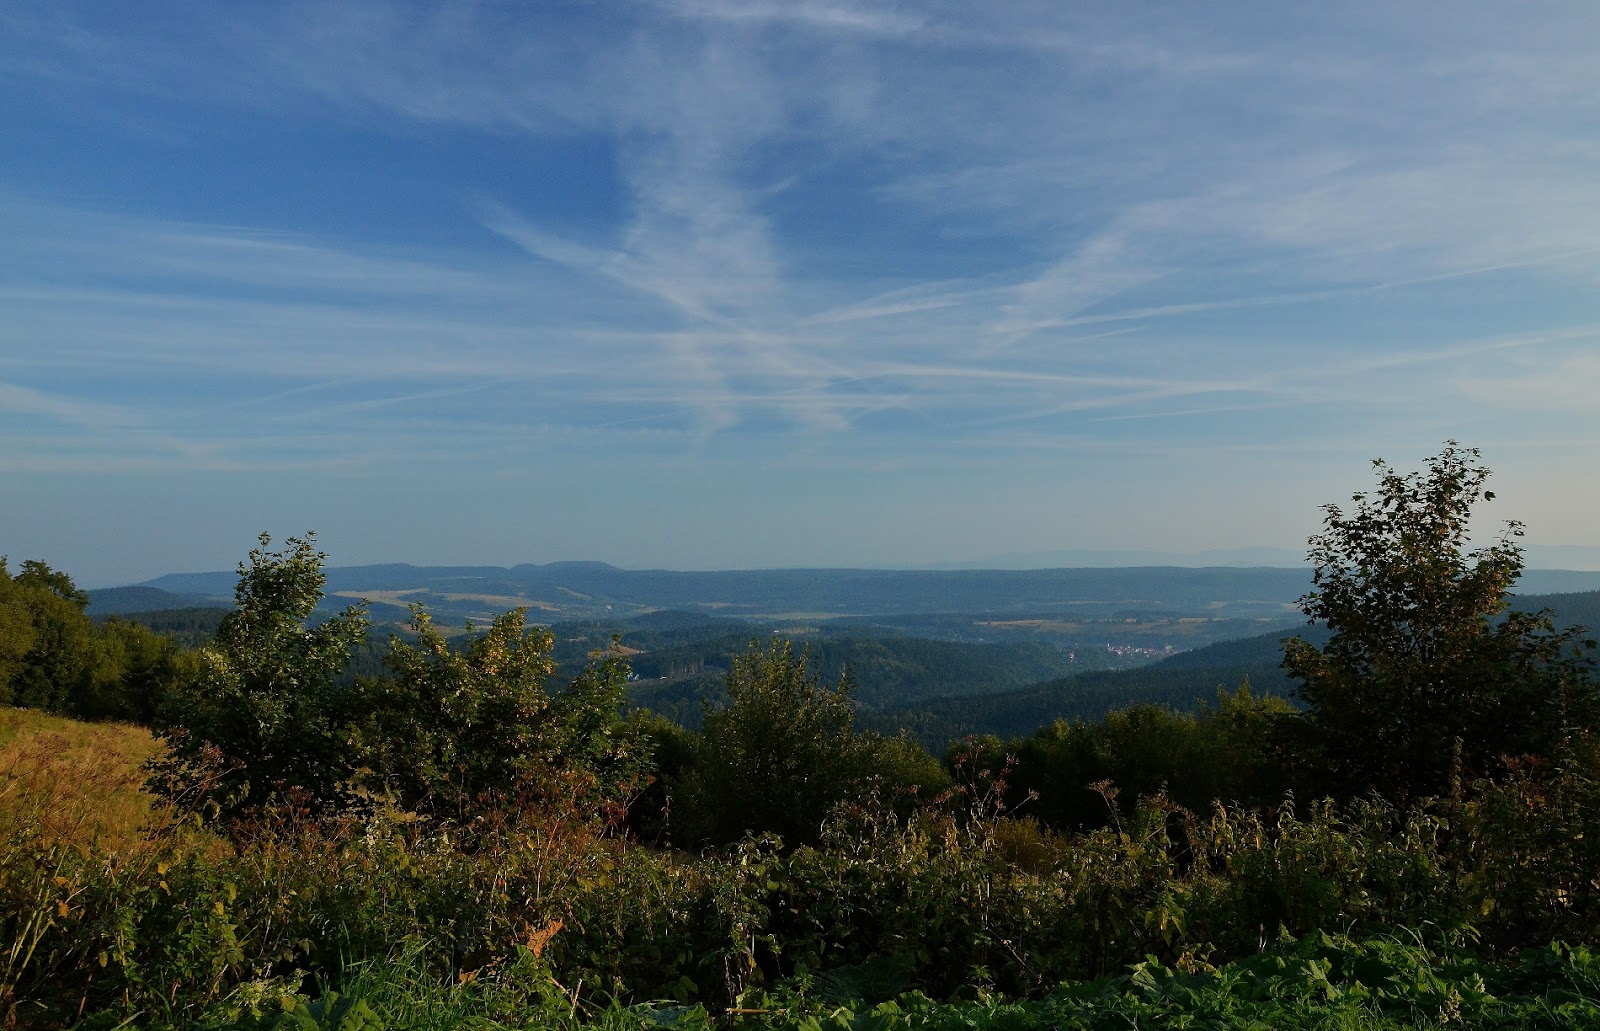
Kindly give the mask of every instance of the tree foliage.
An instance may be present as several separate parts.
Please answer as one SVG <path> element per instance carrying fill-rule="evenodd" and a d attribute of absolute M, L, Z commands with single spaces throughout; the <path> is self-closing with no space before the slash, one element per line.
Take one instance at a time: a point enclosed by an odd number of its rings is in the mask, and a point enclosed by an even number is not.
<path fill-rule="evenodd" d="M 854 709 L 850 699 L 852 685 L 848 673 L 832 684 L 825 683 L 813 667 L 807 650 L 796 650 L 789 641 L 774 641 L 765 646 L 756 643 L 734 660 L 725 680 L 730 704 L 704 714 L 699 752 L 680 791 L 687 835 L 721 843 L 736 841 L 747 832 L 776 832 L 789 846 L 814 841 L 830 808 L 861 791 L 865 774 L 863 739 L 854 732 Z"/>
<path fill-rule="evenodd" d="M 194 651 L 183 648 L 169 635 L 158 633 L 136 622 L 113 617 L 98 625 L 97 632 L 98 661 L 93 675 L 84 682 L 70 709 L 74 716 L 94 720 L 115 720 L 149 724 L 175 687 L 194 676 L 198 656 Z"/>
<path fill-rule="evenodd" d="M 28 626 L 29 645 L 13 668 L 8 691 L 12 704 L 58 712 L 72 712 L 75 698 L 86 691 L 95 677 L 98 658 L 92 623 L 84 613 L 88 597 L 76 588 L 68 576 L 39 561 L 28 560 L 10 583 L 8 593 Z"/>
<path fill-rule="evenodd" d="M 314 534 L 289 538 L 282 550 L 270 550 L 271 538 L 265 532 L 238 571 L 234 610 L 224 619 L 213 642 L 201 649 L 198 675 L 175 691 L 153 727 L 168 742 L 169 758 L 156 772 L 155 785 L 169 792 L 199 791 L 221 813 L 248 811 L 289 790 L 322 805 L 333 798 L 348 772 L 338 680 L 369 626 L 363 607 L 353 606 L 317 625 L 311 618 L 325 588 L 324 554 L 316 549 Z"/>
<path fill-rule="evenodd" d="M 316 811 L 338 810 L 374 790 L 387 791 L 404 807 L 436 816 L 464 817 L 482 808 L 553 800 L 592 807 L 627 796 L 644 777 L 645 749 L 619 727 L 619 711 L 628 669 L 618 660 L 602 657 L 553 698 L 546 683 L 554 670 L 549 633 L 526 626 L 523 609 L 505 613 L 480 635 L 469 631 L 460 647 L 449 641 L 420 607 L 413 609 L 414 642 L 393 637 L 382 673 L 349 681 L 348 670 L 369 629 L 365 611 L 357 605 L 319 623 L 312 618 L 325 588 L 324 558 L 309 534 L 272 551 L 266 534 L 240 568 L 235 610 L 224 619 L 214 642 L 201 650 L 197 673 L 165 705 L 155 729 L 169 744 L 169 755 L 155 768 L 152 784 L 167 794 L 204 801 L 215 814 L 232 819 L 276 800 L 290 800 Z"/>
<path fill-rule="evenodd" d="M 1159 795 L 1194 811 L 1204 811 L 1215 799 L 1230 803 L 1269 803 L 1281 797 L 1284 783 L 1275 745 L 1281 726 L 1296 718 L 1294 708 L 1279 697 L 1254 695 L 1247 679 L 1235 690 L 1218 689 L 1215 704 L 1190 713 L 1144 702 L 1114 709 L 1098 720 L 1058 719 L 1026 736 L 1003 740 L 996 736 L 971 737 L 952 745 L 948 757 L 952 765 L 965 764 L 991 783 L 1005 783 L 1007 806 L 1058 831 L 1099 827 L 1116 817 L 1107 797 L 1116 797 L 1120 811 L 1131 812 L 1141 798 Z M 1104 784 L 1116 787 L 1115 793 L 1104 792 Z"/>
<path fill-rule="evenodd" d="M 18 704 L 15 685 L 38 636 L 34 626 L 33 615 L 27 601 L 25 590 L 17 585 L 9 571 L 4 557 L 0 557 L 0 702 L 7 704 Z"/>
<path fill-rule="evenodd" d="M 393 637 L 384 675 L 360 680 L 355 689 L 362 717 L 350 731 L 355 761 L 410 808 L 459 817 L 490 801 L 555 802 L 589 808 L 625 799 L 643 783 L 647 751 L 642 741 L 624 727 L 619 716 L 628 668 L 615 657 L 599 656 L 563 691 L 551 697 L 546 685 L 554 670 L 551 634 L 526 625 L 522 608 L 500 615 L 482 635 L 469 632 L 466 646 L 455 649 L 418 605 L 411 622 L 415 643 Z"/>
<path fill-rule="evenodd" d="M 1503 755 L 1551 755 L 1569 732 L 1594 720 L 1594 692 L 1587 661 L 1579 657 L 1579 630 L 1557 630 L 1548 613 L 1507 613 L 1507 595 L 1522 571 L 1521 523 L 1508 520 L 1492 544 L 1468 551 L 1470 515 L 1477 502 L 1493 500 L 1479 452 L 1450 443 L 1419 472 L 1401 474 L 1378 459 L 1376 493 L 1354 495 L 1351 512 L 1333 504 L 1324 506 L 1324 530 L 1309 540 L 1315 588 L 1300 600 L 1308 619 L 1327 624 L 1332 638 L 1321 648 L 1293 638 L 1286 640 L 1284 664 L 1309 708 L 1311 754 L 1336 791 L 1378 790 L 1405 795 L 1438 794 L 1465 778 L 1492 773 Z"/>
<path fill-rule="evenodd" d="M 88 719 L 146 720 L 179 673 L 180 651 L 171 641 L 134 624 L 113 620 L 97 627 L 86 613 L 89 598 L 66 574 L 38 560 L 26 560 L 14 577 L 0 556 L 0 702 Z"/>

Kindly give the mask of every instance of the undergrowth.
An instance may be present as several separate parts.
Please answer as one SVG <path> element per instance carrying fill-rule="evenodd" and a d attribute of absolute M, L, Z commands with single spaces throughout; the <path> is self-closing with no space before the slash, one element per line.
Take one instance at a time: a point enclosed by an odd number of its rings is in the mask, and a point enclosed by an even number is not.
<path fill-rule="evenodd" d="M 1150 957 L 1116 976 L 1060 984 L 1036 998 L 1016 999 L 984 993 L 964 1001 L 942 1001 L 916 991 L 874 1003 L 848 991 L 848 979 L 799 976 L 720 1015 L 670 1001 L 583 1003 L 576 992 L 556 980 L 537 952 L 523 948 L 505 967 L 450 983 L 430 974 L 421 943 L 412 943 L 385 959 L 361 964 L 316 1001 L 293 995 L 216 1008 L 206 1026 L 254 1031 L 306 1031 L 335 1027 L 351 1031 L 538 1028 L 605 1031 L 659 1027 L 688 1031 L 744 1025 L 805 1031 L 890 1031 L 924 1029 L 1019 1031 L 1032 1028 L 1121 1029 L 1143 1027 L 1273 1029 L 1529 1028 L 1570 1029 L 1600 1027 L 1600 961 L 1585 948 L 1556 943 L 1526 951 L 1517 962 L 1494 964 L 1447 945 L 1428 945 L 1407 933 L 1356 938 L 1319 932 L 1297 939 L 1281 935 L 1256 955 L 1220 966 L 1183 971 Z"/>
<path fill-rule="evenodd" d="M 1456 1021 L 1456 1010 L 1485 1026 L 1579 1026 L 1593 1017 L 1600 860 L 1595 785 L 1578 771 L 1522 771 L 1503 782 L 1400 809 L 1376 800 L 1189 812 L 1156 795 L 1101 830 L 1062 835 L 959 794 L 908 813 L 874 803 L 836 811 L 817 846 L 790 848 L 771 835 L 698 856 L 638 845 L 567 806 L 526 807 L 461 824 L 420 817 L 374 795 L 337 817 L 283 805 L 221 838 L 194 824 L 181 805 L 151 806 L 106 819 L 89 800 L 131 797 L 125 759 L 36 737 L 5 744 L 0 819 L 0 1015 L 17 1026 L 347 1026 L 607 1026 L 689 1025 L 739 1016 L 786 1026 L 1087 1026 L 1131 1026 L 1186 1012 L 1191 1026 L 1396 1026 Z M 1323 1015 L 1293 1024 L 1270 1007 Z"/>

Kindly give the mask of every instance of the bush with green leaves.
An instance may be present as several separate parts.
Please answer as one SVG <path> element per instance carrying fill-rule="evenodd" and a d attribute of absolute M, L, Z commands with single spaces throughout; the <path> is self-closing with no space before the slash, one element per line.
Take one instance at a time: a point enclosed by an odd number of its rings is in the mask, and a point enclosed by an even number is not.
<path fill-rule="evenodd" d="M 1300 684 L 1298 695 L 1308 706 L 1302 778 L 1319 788 L 1354 794 L 1371 789 L 1400 797 L 1445 793 L 1498 769 L 1502 756 L 1555 756 L 1574 732 L 1595 726 L 1600 713 L 1590 653 L 1595 644 L 1578 629 L 1559 630 L 1548 613 L 1506 612 L 1509 592 L 1522 572 L 1521 523 L 1509 521 L 1493 544 L 1468 552 L 1470 517 L 1476 503 L 1493 499 L 1479 452 L 1450 443 L 1419 472 L 1400 474 L 1378 459 L 1376 494 L 1354 494 L 1354 511 L 1325 505 L 1325 529 L 1309 541 L 1315 588 L 1300 601 L 1307 618 L 1328 625 L 1332 638 L 1320 649 L 1297 637 L 1286 639 L 1284 667 Z"/>
<path fill-rule="evenodd" d="M 102 1010 L 111 1023 L 142 1013 L 146 1022 L 188 1023 L 230 1000 L 345 986 L 357 969 L 417 943 L 416 961 L 439 983 L 490 977 L 533 942 L 577 1006 L 667 998 L 710 1006 L 751 1005 L 756 993 L 808 975 L 877 999 L 916 989 L 934 997 L 1035 996 L 1063 980 L 1115 975 L 1151 956 L 1168 968 L 1192 970 L 1255 954 L 1282 931 L 1299 936 L 1330 928 L 1366 934 L 1400 926 L 1480 932 L 1487 947 L 1516 947 L 1557 938 L 1594 943 L 1600 908 L 1594 881 L 1600 837 L 1600 792 L 1582 771 L 1565 770 L 1535 779 L 1481 782 L 1466 797 L 1397 808 L 1377 800 L 1261 810 L 1221 806 L 1197 815 L 1154 797 L 1092 833 L 1055 834 L 957 793 L 906 818 L 884 804 L 836 809 L 818 845 L 787 849 L 768 836 L 700 857 L 630 845 L 578 813 L 479 826 L 471 836 L 395 808 L 322 816 L 270 807 L 222 849 L 168 826 L 136 850 L 52 841 L 38 828 L 10 827 L 0 841 L 0 946 L 22 942 L 20 967 L 0 977 L 0 991 L 33 1014 Z"/>
<path fill-rule="evenodd" d="M 777 639 L 765 644 L 755 642 L 733 661 L 726 679 L 728 705 L 705 712 L 697 745 L 682 775 L 667 786 L 672 798 L 676 842 L 730 844 L 749 834 L 777 834 L 788 848 L 818 840 L 827 817 L 836 806 L 878 794 L 906 798 L 931 795 L 948 784 L 948 778 L 924 748 L 907 738 L 890 738 L 856 731 L 853 683 L 847 669 L 835 683 L 824 682 L 806 649 L 796 649 L 790 641 Z"/>
<path fill-rule="evenodd" d="M 881 1031 L 1027 1031 L 1034 1029 L 1151 1027 L 1379 1031 L 1458 1027 L 1562 1030 L 1600 1026 L 1600 960 L 1586 948 L 1555 942 L 1528 952 L 1516 963 L 1495 963 L 1464 951 L 1458 941 L 1437 942 L 1405 933 L 1361 938 L 1321 932 L 1300 937 L 1276 936 L 1258 954 L 1216 967 L 1203 963 L 1173 966 L 1150 957 L 1108 977 L 1060 984 L 1038 999 L 1017 999 L 987 994 L 952 1004 L 916 991 L 883 1001 L 836 991 L 836 979 L 807 978 L 752 1002 L 762 1027 L 814 1031 L 872 1028 Z"/>
<path fill-rule="evenodd" d="M 13 577 L 0 558 L 0 635 L 7 639 L 0 643 L 0 702 L 55 712 L 71 712 L 75 700 L 96 679 L 98 659 L 93 625 L 84 613 L 89 597 L 72 583 L 71 578 L 39 561 L 27 560 Z"/>
<path fill-rule="evenodd" d="M 824 1031 L 1028 1031 L 1032 1029 L 1168 1027 L 1364 1031 L 1407 1031 L 1418 1028 L 1494 1028 L 1554 1031 L 1600 1026 L 1600 960 L 1585 946 L 1548 942 L 1508 962 L 1474 955 L 1463 940 L 1403 932 L 1364 937 L 1320 932 L 1299 937 L 1277 935 L 1255 955 L 1217 966 L 1202 962 L 1171 965 L 1149 957 L 1104 978 L 1063 982 L 1034 998 L 1016 998 L 986 993 L 951 1002 L 917 991 L 883 994 L 880 980 L 867 970 L 804 975 L 747 997 L 735 1011 L 714 1016 L 704 1005 L 685 1005 L 668 1000 L 592 1002 L 573 996 L 530 949 L 483 975 L 448 983 L 429 975 L 414 945 L 397 949 L 394 956 L 356 966 L 332 989 L 315 1000 L 302 996 L 283 999 L 281 1014 L 216 1011 L 207 1026 L 253 1031 L 270 1029 L 376 1031 L 381 1028 L 446 1029 L 469 1026 L 487 1031 L 532 1027 L 575 1031 L 636 1031 L 640 1028 L 709 1031 L 713 1026 Z"/>
<path fill-rule="evenodd" d="M 1102 720 L 1058 720 L 1025 737 L 1002 741 L 995 737 L 971 738 L 953 745 L 948 761 L 968 765 L 991 779 L 1003 778 L 1008 807 L 1056 829 L 1075 830 L 1104 826 L 1119 814 L 1097 785 L 1114 784 L 1124 815 L 1142 798 L 1160 793 L 1178 805 L 1203 812 L 1215 800 L 1269 804 L 1282 797 L 1286 781 L 1277 747 L 1283 724 L 1294 721 L 1296 709 L 1280 698 L 1253 695 L 1247 681 L 1234 691 L 1219 690 L 1215 705 L 1190 713 L 1142 703 L 1110 711 Z"/>
<path fill-rule="evenodd" d="M 352 713 L 339 682 L 352 653 L 364 638 L 369 625 L 363 608 L 355 605 L 318 624 L 311 619 L 326 585 L 325 554 L 316 550 L 314 534 L 288 539 L 285 549 L 270 551 L 271 538 L 264 533 L 239 570 L 235 609 L 224 619 L 213 643 L 201 649 L 197 675 L 172 691 L 153 728 L 167 742 L 168 754 L 153 770 L 152 786 L 170 797 L 181 797 L 228 818 L 256 809 L 273 799 L 291 795 L 317 808 L 333 805 L 352 770 L 344 725 Z"/>
<path fill-rule="evenodd" d="M 14 576 L 0 555 L 0 702 L 85 719 L 147 720 L 171 686 L 183 673 L 184 655 L 172 641 L 135 624 L 113 619 L 99 626 L 85 613 L 90 599 L 67 575 L 40 561 L 28 560 Z"/>
<path fill-rule="evenodd" d="M 175 687 L 191 679 L 198 670 L 198 653 L 179 645 L 173 638 L 126 619 L 111 617 L 99 625 L 97 646 L 100 653 L 100 662 L 95 674 L 84 685 L 71 706 L 70 715 L 87 720 L 115 720 L 148 725 L 163 708 Z"/>
<path fill-rule="evenodd" d="M 619 716 L 628 669 L 618 658 L 601 655 L 564 690 L 551 696 L 547 683 L 554 670 L 550 634 L 527 626 L 523 609 L 511 610 L 458 646 L 445 638 L 420 607 L 413 610 L 414 642 L 393 636 L 383 673 L 345 684 L 350 659 L 365 640 L 369 621 L 358 605 L 317 623 L 313 617 L 326 585 L 325 559 L 309 534 L 274 552 L 265 533 L 240 569 L 235 610 L 224 619 L 213 643 L 200 650 L 197 673 L 171 693 L 155 724 L 169 749 L 153 770 L 152 785 L 162 793 L 236 824 L 275 801 L 322 812 L 370 804 L 373 797 L 388 796 L 414 811 L 457 819 L 506 806 L 623 807 L 649 776 L 646 742 Z"/>
<path fill-rule="evenodd" d="M 392 791 L 404 807 L 459 819 L 478 809 L 511 803 L 582 808 L 623 804 L 645 784 L 650 762 L 648 740 L 620 716 L 628 669 L 618 657 L 600 655 L 563 691 L 550 695 L 547 682 L 555 670 L 550 633 L 526 626 L 524 610 L 515 609 L 499 617 L 482 633 L 467 632 L 465 646 L 453 648 L 420 607 L 413 607 L 414 642 L 393 637 L 384 674 L 357 681 L 350 739 L 351 758 L 365 773 L 366 786 Z"/>
<path fill-rule="evenodd" d="M 848 673 L 835 684 L 824 683 L 804 650 L 796 650 L 790 642 L 776 640 L 765 646 L 756 643 L 734 660 L 725 680 L 729 701 L 725 707 L 707 711 L 703 719 L 698 752 L 690 769 L 679 785 L 674 801 L 681 841 L 705 840 L 721 844 L 738 841 L 746 832 L 778 834 L 790 845 L 816 840 L 829 810 L 861 789 L 863 757 L 860 738 L 855 734 Z"/>

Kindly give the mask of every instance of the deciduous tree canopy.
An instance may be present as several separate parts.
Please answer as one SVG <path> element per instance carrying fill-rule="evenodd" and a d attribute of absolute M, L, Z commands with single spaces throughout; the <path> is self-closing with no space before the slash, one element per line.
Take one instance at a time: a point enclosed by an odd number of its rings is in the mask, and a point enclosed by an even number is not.
<path fill-rule="evenodd" d="M 1329 627 L 1332 638 L 1320 649 L 1300 639 L 1286 640 L 1285 667 L 1300 683 L 1299 696 L 1308 704 L 1315 760 L 1331 787 L 1352 792 L 1374 788 L 1389 794 L 1439 794 L 1464 778 L 1493 773 L 1503 755 L 1551 755 L 1576 728 L 1593 725 L 1594 687 L 1578 630 L 1557 630 L 1547 613 L 1507 613 L 1507 596 L 1522 570 L 1521 523 L 1508 520 L 1493 544 L 1469 551 L 1469 521 L 1475 504 L 1493 499 L 1479 452 L 1450 443 L 1419 472 L 1400 474 L 1379 459 L 1377 492 L 1354 495 L 1354 510 L 1325 505 L 1325 529 L 1309 541 L 1315 587 L 1301 601 L 1306 616 Z"/>

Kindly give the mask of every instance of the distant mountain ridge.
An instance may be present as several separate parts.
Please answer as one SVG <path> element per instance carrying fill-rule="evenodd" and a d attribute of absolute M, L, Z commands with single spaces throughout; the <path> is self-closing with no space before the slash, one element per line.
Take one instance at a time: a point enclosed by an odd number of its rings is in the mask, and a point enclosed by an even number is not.
<path fill-rule="evenodd" d="M 1116 568 L 1155 565 L 1197 568 L 1222 566 L 1295 568 L 1307 565 L 1306 548 L 1252 546 L 1194 551 L 1168 551 L 1152 549 L 1063 549 L 1044 551 L 1002 553 L 981 559 L 931 563 L 925 568 L 952 569 Z M 1600 571 L 1600 546 L 1545 544 L 1523 544 L 1525 564 L 1544 570 Z"/>
<path fill-rule="evenodd" d="M 403 614 L 406 604 L 419 601 L 437 613 L 480 619 L 517 604 L 528 606 L 540 620 L 635 613 L 664 608 L 699 610 L 721 615 L 815 614 L 819 617 L 923 612 L 1108 614 L 1117 610 L 1164 611 L 1222 616 L 1280 616 L 1310 585 L 1305 569 L 1153 567 L 1037 570 L 932 570 L 790 569 L 719 571 L 624 570 L 603 563 L 565 562 L 545 565 L 428 567 L 393 564 L 327 569 L 328 603 L 338 607 L 361 598 Z M 221 598 L 231 597 L 236 573 L 168 574 L 140 585 L 185 594 Z"/>
<path fill-rule="evenodd" d="M 180 592 L 144 585 L 89 590 L 87 593 L 90 599 L 87 614 L 94 617 L 195 608 L 232 606 L 233 602 L 231 584 L 225 598 L 220 599 L 201 593 Z"/>
<path fill-rule="evenodd" d="M 1293 568 L 1305 565 L 1305 550 L 1269 547 L 1247 547 L 1189 552 L 1179 552 L 1148 549 L 1065 549 L 1049 551 L 1003 553 L 978 560 L 935 563 L 927 568 L 942 569 L 989 570 L 1055 568 L 1123 568 L 1147 566 L 1162 566 L 1188 568 L 1234 567 L 1239 568 Z"/>
<path fill-rule="evenodd" d="M 1294 614 L 1296 600 L 1312 586 L 1308 568 L 1146 566 L 989 570 L 790 569 L 710 571 L 627 570 L 599 562 L 576 561 L 510 566 L 417 566 L 399 563 L 328 568 L 328 608 L 338 608 L 366 598 L 379 621 L 403 621 L 409 603 L 422 603 L 440 619 L 481 621 L 520 604 L 538 621 L 638 614 L 658 609 L 681 609 L 728 616 L 761 617 L 790 614 L 818 617 L 929 613 L 976 613 L 1110 615 L 1120 612 L 1161 612 L 1210 617 L 1271 618 Z M 196 598 L 229 603 L 236 572 L 168 574 L 140 585 L 186 596 L 185 605 L 197 604 Z M 1547 593 L 1600 589 L 1600 572 L 1529 570 L 1520 589 Z"/>

